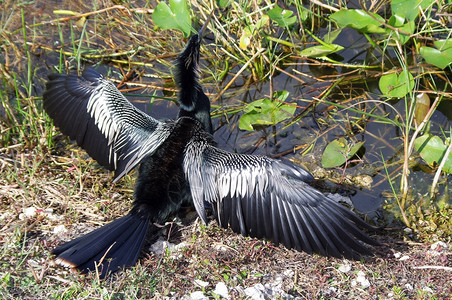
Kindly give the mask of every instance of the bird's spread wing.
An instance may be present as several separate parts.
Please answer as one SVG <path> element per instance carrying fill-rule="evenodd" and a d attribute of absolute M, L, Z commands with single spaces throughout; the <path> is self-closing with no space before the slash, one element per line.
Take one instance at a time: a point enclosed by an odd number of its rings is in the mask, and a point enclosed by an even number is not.
<path fill-rule="evenodd" d="M 91 157 L 110 170 L 115 170 L 116 181 L 136 166 L 144 156 L 152 153 L 169 134 L 168 125 L 158 121 L 134 107 L 119 91 L 112 82 L 106 79 L 94 69 L 88 68 L 81 76 L 58 74 L 50 74 L 43 97 L 44 107 L 46 111 L 63 133 L 76 140 L 78 145 L 85 149 Z"/>
<path fill-rule="evenodd" d="M 194 203 L 198 213 L 205 222 L 204 201 L 210 202 L 221 226 L 230 227 L 236 232 L 258 238 L 265 238 L 277 243 L 281 243 L 289 248 L 339 257 L 343 256 L 357 258 L 361 254 L 370 254 L 369 250 L 358 241 L 363 241 L 369 244 L 377 244 L 355 225 L 370 227 L 347 208 L 333 201 L 306 183 L 314 178 L 306 171 L 299 167 L 261 156 L 237 154 L 227 152 L 202 142 L 194 142 L 187 146 L 184 161 L 184 171 L 189 182 Z M 199 155 L 192 155 L 192 152 L 203 152 Z"/>

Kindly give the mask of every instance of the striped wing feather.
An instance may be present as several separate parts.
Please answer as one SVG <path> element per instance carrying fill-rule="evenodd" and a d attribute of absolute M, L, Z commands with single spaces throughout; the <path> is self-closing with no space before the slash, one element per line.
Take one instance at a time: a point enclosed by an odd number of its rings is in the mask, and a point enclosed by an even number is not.
<path fill-rule="evenodd" d="M 184 161 L 185 172 L 190 185 L 195 206 L 200 216 L 204 215 L 204 201 L 210 202 L 218 221 L 222 227 L 230 226 L 232 230 L 246 236 L 267 239 L 301 251 L 314 252 L 329 256 L 357 258 L 362 254 L 371 254 L 370 250 L 361 243 L 376 244 L 376 242 L 363 233 L 357 226 L 372 228 L 345 207 L 328 198 L 307 183 L 314 178 L 304 169 L 262 156 L 238 154 L 227 152 L 210 145 L 193 144 L 185 151 L 203 151 L 196 159 L 189 159 L 187 155 Z"/>
<path fill-rule="evenodd" d="M 106 79 L 94 69 L 87 68 L 82 76 L 58 74 L 50 74 L 43 97 L 44 107 L 46 111 L 63 133 L 76 140 L 77 144 L 87 151 L 98 163 L 110 170 L 115 170 L 116 180 L 124 175 L 138 164 L 144 156 L 152 153 L 169 134 L 168 125 L 158 121 L 134 107 L 119 91 L 112 82 Z"/>

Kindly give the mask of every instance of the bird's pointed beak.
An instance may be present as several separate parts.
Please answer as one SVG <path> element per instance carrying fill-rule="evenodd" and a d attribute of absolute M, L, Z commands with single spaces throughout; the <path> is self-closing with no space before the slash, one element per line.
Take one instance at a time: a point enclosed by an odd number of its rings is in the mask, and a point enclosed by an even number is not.
<path fill-rule="evenodd" d="M 207 19 L 204 24 L 198 32 L 197 35 L 198 33 L 198 42 L 202 42 L 201 41 L 203 37 L 204 32 L 207 27 L 214 12 L 213 9 L 212 11 L 207 18 Z"/>

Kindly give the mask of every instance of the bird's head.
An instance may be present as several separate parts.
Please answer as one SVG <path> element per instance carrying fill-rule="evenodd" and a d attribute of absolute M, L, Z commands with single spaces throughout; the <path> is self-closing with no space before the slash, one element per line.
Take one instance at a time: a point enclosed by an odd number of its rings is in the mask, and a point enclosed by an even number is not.
<path fill-rule="evenodd" d="M 199 61 L 200 45 L 202 41 L 203 36 L 211 17 L 213 13 L 213 11 L 208 17 L 206 21 L 199 31 L 195 34 L 191 36 L 184 49 L 180 54 L 177 59 L 177 64 L 180 72 L 184 70 L 187 72 L 199 72 Z"/>

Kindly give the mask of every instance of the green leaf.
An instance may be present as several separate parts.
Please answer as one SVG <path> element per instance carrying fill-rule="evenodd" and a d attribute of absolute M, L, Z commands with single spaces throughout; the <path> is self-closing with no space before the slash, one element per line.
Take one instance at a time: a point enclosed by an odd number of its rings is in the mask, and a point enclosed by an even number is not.
<path fill-rule="evenodd" d="M 163 29 L 177 29 L 182 31 L 187 38 L 190 34 L 191 30 L 191 19 L 187 4 L 185 0 L 169 0 L 169 6 L 164 2 L 160 2 L 155 9 L 153 15 L 152 13 L 152 18 L 155 24 Z"/>
<path fill-rule="evenodd" d="M 217 2 L 220 9 L 224 9 L 230 5 L 232 0 L 218 0 Z"/>
<path fill-rule="evenodd" d="M 307 20 L 311 13 L 310 10 L 302 6 L 300 6 L 301 10 L 298 11 L 298 15 L 301 21 L 303 22 Z"/>
<path fill-rule="evenodd" d="M 380 78 L 379 85 L 380 91 L 385 95 L 389 97 L 393 97 L 400 98 L 405 96 L 413 89 L 415 84 L 413 76 L 409 72 L 403 71 L 400 74 L 392 73 L 384 75 Z"/>
<path fill-rule="evenodd" d="M 452 39 L 447 39 L 445 40 L 440 40 L 434 41 L 434 44 L 437 49 L 442 51 L 447 49 L 452 48 Z"/>
<path fill-rule="evenodd" d="M 341 10 L 334 13 L 330 16 L 330 19 L 334 20 L 341 28 L 345 27 L 349 27 L 357 30 L 364 33 L 384 33 L 385 29 L 380 26 L 384 23 L 384 19 L 380 16 L 376 14 L 368 12 L 358 9 L 350 9 L 348 10 Z M 382 23 L 378 22 L 381 21 Z"/>
<path fill-rule="evenodd" d="M 400 29 L 401 31 L 409 33 L 410 35 L 404 34 L 400 32 L 398 32 L 391 28 L 387 28 L 386 30 L 387 34 L 392 38 L 390 39 L 398 40 L 401 44 L 405 44 L 410 38 L 411 33 L 414 33 L 415 29 L 416 26 L 414 21 L 411 21 L 405 22 L 405 18 L 397 15 L 394 15 L 389 19 L 388 24 L 395 28 Z"/>
<path fill-rule="evenodd" d="M 425 59 L 426 62 L 431 64 L 441 69 L 445 68 L 452 63 L 452 47 L 448 48 L 448 44 L 445 43 L 442 45 L 447 46 L 440 50 L 429 47 L 421 47 L 420 52 L 421 56 Z"/>
<path fill-rule="evenodd" d="M 391 10 L 393 15 L 397 15 L 402 17 L 410 21 L 414 21 L 419 14 L 419 7 L 424 10 L 425 9 L 432 4 L 436 0 L 391 0 Z"/>
<path fill-rule="evenodd" d="M 283 9 L 277 5 L 275 7 L 267 12 L 267 14 L 270 18 L 272 20 L 278 23 L 279 26 L 286 28 L 294 24 L 297 20 L 296 16 L 293 16 L 293 12 L 292 11 Z"/>
<path fill-rule="evenodd" d="M 255 30 L 259 30 L 263 28 L 264 27 L 268 26 L 269 22 L 269 16 L 265 14 L 263 15 L 262 15 L 260 19 L 256 22 L 255 26 Z"/>
<path fill-rule="evenodd" d="M 352 144 L 348 144 L 345 138 L 340 138 L 330 142 L 325 149 L 322 156 L 322 166 L 325 168 L 330 168 L 339 166 L 343 165 L 346 161 L 354 156 L 359 149 L 363 146 L 364 142 L 360 142 Z"/>
<path fill-rule="evenodd" d="M 295 112 L 296 107 L 292 105 L 288 105 L 283 103 L 289 94 L 287 91 L 284 91 L 275 93 L 275 97 L 278 101 L 275 100 L 273 101 L 269 99 L 261 99 L 254 101 L 246 106 L 244 110 L 245 112 L 241 117 L 239 121 L 239 128 L 242 130 L 247 130 L 252 131 L 255 125 L 275 125 L 287 119 L 292 117 Z"/>
<path fill-rule="evenodd" d="M 305 49 L 300 52 L 300 55 L 308 57 L 315 57 L 315 58 L 327 56 L 328 55 L 339 51 L 345 48 L 341 46 L 336 44 L 330 44 L 328 45 L 321 45 L 310 47 Z"/>
<path fill-rule="evenodd" d="M 438 136 L 434 136 L 429 134 L 424 135 L 416 139 L 414 144 L 416 149 L 420 154 L 423 159 L 429 164 L 433 165 L 435 161 L 436 163 L 440 164 L 446 152 L 448 145 L 445 144 Z M 450 153 L 444 165 L 443 170 L 448 173 L 452 173 L 452 153 Z"/>

